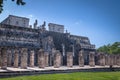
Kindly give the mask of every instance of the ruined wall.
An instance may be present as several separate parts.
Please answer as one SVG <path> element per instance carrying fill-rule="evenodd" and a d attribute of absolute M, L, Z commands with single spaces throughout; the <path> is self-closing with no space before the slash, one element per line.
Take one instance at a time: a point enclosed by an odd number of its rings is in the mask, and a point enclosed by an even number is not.
<path fill-rule="evenodd" d="M 20 47 L 35 48 L 40 48 L 40 44 L 37 43 L 39 43 L 38 32 L 37 30 L 29 28 L 20 27 L 7 25 L 2 25 L 1 23 L 0 28 L 0 46 L 3 47 L 1 46 L 12 47 Z"/>
<path fill-rule="evenodd" d="M 49 31 L 44 30 L 40 29 L 35 29 L 22 27 L 6 25 L 1 24 L 0 27 L 0 45 L 1 47 L 18 48 L 16 49 L 23 48 L 27 48 L 29 50 L 33 49 L 34 51 L 35 49 L 34 57 L 32 53 L 29 55 L 29 54 L 27 55 L 32 57 L 31 58 L 35 57 L 35 61 L 34 61 L 35 63 L 33 64 L 33 59 L 27 59 L 29 60 L 31 64 L 29 66 L 39 65 L 38 64 L 38 60 L 37 62 L 38 57 L 36 56 L 38 56 L 37 51 L 38 50 L 42 48 L 43 50 L 49 54 L 51 54 L 48 56 L 52 58 L 50 59 L 48 59 L 51 64 L 52 66 L 53 64 L 52 56 L 53 58 L 52 49 L 54 49 L 59 50 L 61 55 L 63 59 L 62 64 L 67 65 L 66 63 L 67 59 L 66 60 L 67 56 L 67 52 L 72 52 L 73 58 L 73 65 L 78 65 L 79 54 L 78 54 L 81 49 L 85 50 L 84 51 L 84 62 L 85 64 L 89 64 L 89 63 L 88 59 L 89 60 L 88 56 L 89 58 L 89 53 L 90 51 L 94 51 L 94 49 L 81 48 L 81 44 L 77 43 L 77 41 L 76 39 L 72 39 L 69 33 L 61 33 Z M 11 62 L 14 64 L 14 67 L 18 67 L 20 63 L 19 61 L 20 59 L 19 54 L 16 54 L 16 52 L 13 53 L 15 53 L 14 58 L 16 62 Z M 64 44 L 64 57 L 63 55 L 63 51 L 62 44 Z M 11 61 L 7 62 L 7 64 L 12 63 L 10 62 Z M 88 44 L 91 45 L 89 41 L 88 40 Z M 76 38 L 77 37 L 72 36 L 72 37 Z M 17 61 L 19 62 L 17 65 Z M 81 37 L 79 36 L 78 36 L 79 38 Z M 10 58 L 9 56 L 8 59 Z M 45 58 L 47 59 L 47 57 Z M 48 65 L 50 65 L 49 63 Z M 81 38 L 82 40 L 82 37 Z M 47 62 L 46 63 L 47 65 Z"/>

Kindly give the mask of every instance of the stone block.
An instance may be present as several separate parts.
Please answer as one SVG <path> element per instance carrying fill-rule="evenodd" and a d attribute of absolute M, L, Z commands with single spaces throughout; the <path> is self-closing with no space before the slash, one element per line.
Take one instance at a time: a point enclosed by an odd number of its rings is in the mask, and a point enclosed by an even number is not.
<path fill-rule="evenodd" d="M 99 65 L 101 66 L 105 66 L 105 54 L 104 53 L 100 53 L 99 57 L 100 61 L 99 59 Z"/>
<path fill-rule="evenodd" d="M 11 67 L 12 65 L 12 53 L 10 49 L 8 49 L 7 52 L 8 56 L 7 54 L 7 66 Z"/>
<path fill-rule="evenodd" d="M 0 49 L 0 68 L 2 64 L 2 59 L 1 48 Z"/>
<path fill-rule="evenodd" d="M 56 52 L 54 55 L 54 68 L 59 68 L 61 65 L 61 54 L 57 49 Z"/>
<path fill-rule="evenodd" d="M 31 50 L 30 53 L 30 64 L 29 65 L 30 67 L 34 67 L 34 50 Z"/>
<path fill-rule="evenodd" d="M 119 67 L 120 65 L 120 54 L 117 54 L 117 59 L 116 63 Z"/>
<path fill-rule="evenodd" d="M 22 69 L 26 69 L 27 67 L 27 61 L 28 55 L 27 48 L 22 48 L 21 51 L 21 65 L 20 65 Z"/>
<path fill-rule="evenodd" d="M 18 68 L 19 60 L 19 50 L 18 49 L 14 49 L 14 62 L 13 66 L 16 68 Z"/>
<path fill-rule="evenodd" d="M 1 59 L 2 64 L 1 65 L 1 69 L 7 69 L 7 52 L 6 48 L 2 48 L 1 51 L 1 57 L 2 61 Z"/>
<path fill-rule="evenodd" d="M 89 55 L 89 65 L 92 67 L 96 66 L 95 65 L 95 52 L 90 52 Z"/>
<path fill-rule="evenodd" d="M 79 55 L 77 56 L 79 56 L 78 60 L 79 64 L 80 67 L 84 67 L 84 55 L 83 57 L 84 51 L 82 49 L 80 52 L 79 50 Z"/>
<path fill-rule="evenodd" d="M 38 52 L 38 64 L 39 68 L 44 68 L 45 66 L 45 57 L 43 49 L 40 49 Z"/>
<path fill-rule="evenodd" d="M 67 52 L 67 65 L 68 67 L 72 67 L 73 65 L 73 53 L 71 52 Z"/>
<path fill-rule="evenodd" d="M 48 67 L 49 66 L 48 59 L 49 61 L 49 56 L 48 52 L 45 52 L 44 56 L 45 54 L 45 67 Z"/>

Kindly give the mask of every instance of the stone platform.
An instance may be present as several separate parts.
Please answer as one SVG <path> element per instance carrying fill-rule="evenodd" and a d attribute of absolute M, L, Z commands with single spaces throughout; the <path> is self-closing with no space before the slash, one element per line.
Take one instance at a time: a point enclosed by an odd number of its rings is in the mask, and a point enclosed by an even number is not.
<path fill-rule="evenodd" d="M 62 66 L 58 68 L 54 68 L 54 66 L 42 68 L 36 67 L 27 67 L 27 69 L 23 69 L 19 68 L 8 67 L 7 70 L 0 69 L 0 78 L 7 77 L 19 76 L 28 75 L 44 74 L 49 74 L 60 73 L 64 73 L 79 72 L 91 72 L 102 71 L 106 72 L 104 71 L 120 71 L 120 66 L 113 66 L 112 70 L 109 66 L 99 66 L 91 67 L 86 65 L 86 66 L 83 67 L 75 66 L 72 67 Z"/>

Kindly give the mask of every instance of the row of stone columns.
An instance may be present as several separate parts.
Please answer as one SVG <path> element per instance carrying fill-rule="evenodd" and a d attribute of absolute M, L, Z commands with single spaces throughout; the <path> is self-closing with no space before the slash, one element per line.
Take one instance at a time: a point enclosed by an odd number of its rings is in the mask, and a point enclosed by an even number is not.
<path fill-rule="evenodd" d="M 115 55 L 111 54 L 107 55 L 109 54 L 99 53 L 98 58 L 99 58 L 98 63 L 100 66 L 111 65 L 116 65 L 120 66 L 120 54 Z"/>
<path fill-rule="evenodd" d="M 116 65 L 120 66 L 120 54 L 115 55 L 111 54 L 113 55 L 106 55 L 106 57 L 104 53 L 101 53 L 97 56 L 98 60 L 98 64 L 99 66 L 103 66 L 108 65 L 108 66 L 112 65 Z M 84 52 L 85 51 L 81 50 L 78 55 L 78 59 L 79 65 L 80 67 L 84 67 L 84 54 L 83 56 Z M 94 67 L 95 65 L 95 61 L 96 63 L 95 58 L 95 52 L 90 52 L 89 55 L 89 66 Z M 73 65 L 73 59 L 72 52 L 68 52 L 67 55 L 67 65 L 68 67 L 72 67 Z"/>
<path fill-rule="evenodd" d="M 29 56 L 30 60 L 29 65 L 27 64 L 28 62 L 28 52 L 27 48 L 21 48 L 20 53 L 18 49 L 17 49 L 18 48 L 14 49 L 13 53 L 14 51 L 14 54 L 13 67 L 18 68 L 19 66 L 19 60 L 20 62 L 20 67 L 25 69 L 26 68 L 28 67 L 26 66 L 34 67 L 35 54 L 34 50 L 31 50 L 30 53 L 30 58 Z M 120 55 L 106 55 L 102 53 L 99 53 L 98 57 L 97 55 L 98 61 L 98 65 L 102 66 L 109 65 L 116 65 L 120 66 Z M 0 48 L 0 65 L 2 69 L 6 69 L 8 65 L 9 66 L 12 66 L 12 53 L 10 49 L 8 51 L 7 48 Z M 37 60 L 39 68 L 43 68 L 49 66 L 49 56 L 48 52 L 44 52 L 43 48 L 42 50 L 41 48 L 39 51 L 38 49 L 37 55 L 38 53 L 37 58 Z M 53 65 L 55 68 L 59 68 L 62 64 L 61 65 L 62 61 L 62 56 L 60 52 L 58 51 L 60 50 L 55 50 L 54 55 Z M 78 59 L 79 65 L 80 67 L 84 67 L 84 50 L 81 50 L 78 54 Z M 67 65 L 68 67 L 72 67 L 73 65 L 73 53 L 71 52 L 67 52 Z M 89 55 L 89 65 L 92 67 L 96 66 L 95 65 L 95 52 L 90 52 Z"/>
<path fill-rule="evenodd" d="M 80 67 L 84 67 L 84 55 L 83 57 L 84 52 L 85 51 L 81 50 L 78 55 L 78 59 L 79 65 Z M 73 56 L 72 52 L 68 52 L 67 55 L 67 65 L 68 67 L 72 67 L 73 65 Z M 95 65 L 95 53 L 94 52 L 90 52 L 89 55 L 89 65 L 92 67 L 96 66 Z"/>
<path fill-rule="evenodd" d="M 1 69 L 7 69 L 7 66 L 12 66 L 12 54 L 11 50 L 7 50 L 7 48 L 0 48 L 0 63 Z M 27 60 L 28 56 L 27 58 L 28 53 L 27 52 L 27 48 L 22 48 L 21 51 L 21 59 L 20 63 L 21 61 L 20 67 L 23 68 L 27 68 Z M 13 67 L 17 68 L 18 66 L 19 68 L 19 52 L 16 48 L 14 51 L 14 54 Z"/>

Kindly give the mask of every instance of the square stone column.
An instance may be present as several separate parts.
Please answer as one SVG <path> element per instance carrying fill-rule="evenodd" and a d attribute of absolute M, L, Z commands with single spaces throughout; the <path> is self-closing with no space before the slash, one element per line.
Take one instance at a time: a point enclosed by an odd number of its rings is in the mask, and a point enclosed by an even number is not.
<path fill-rule="evenodd" d="M 112 62 L 111 61 L 111 55 L 109 53 L 108 58 L 108 65 L 110 66 Z"/>
<path fill-rule="evenodd" d="M 44 68 L 45 66 L 45 57 L 43 49 L 40 49 L 38 52 L 38 64 L 39 68 Z"/>
<path fill-rule="evenodd" d="M 61 54 L 57 49 L 56 52 L 54 55 L 54 68 L 59 68 L 61 65 Z"/>
<path fill-rule="evenodd" d="M 73 65 L 73 53 L 71 52 L 67 52 L 67 67 L 72 67 Z"/>
<path fill-rule="evenodd" d="M 10 49 L 8 49 L 7 52 L 8 56 L 7 57 L 7 66 L 10 66 L 8 67 L 12 66 L 12 53 Z"/>
<path fill-rule="evenodd" d="M 18 49 L 14 49 L 14 65 L 13 63 L 14 68 L 18 68 L 19 58 L 19 50 Z"/>
<path fill-rule="evenodd" d="M 116 59 L 116 55 L 114 53 L 113 58 L 113 65 L 117 65 L 116 62 L 117 64 Z"/>
<path fill-rule="evenodd" d="M 79 56 L 78 60 L 79 64 L 80 67 L 84 67 L 84 58 L 83 53 L 84 55 L 84 50 L 80 50 L 82 51 L 79 51 L 79 55 L 77 56 Z"/>
<path fill-rule="evenodd" d="M 119 67 L 120 65 L 120 54 L 117 54 L 116 61 L 116 63 Z"/>
<path fill-rule="evenodd" d="M 26 69 L 27 67 L 27 57 L 28 59 L 27 55 L 28 57 L 27 48 L 22 48 L 21 51 L 21 65 L 20 63 L 21 68 Z"/>
<path fill-rule="evenodd" d="M 7 52 L 6 48 L 2 48 L 1 51 L 1 60 L 2 58 L 1 62 L 2 60 L 1 69 L 7 69 Z"/>
<path fill-rule="evenodd" d="M 99 57 L 100 61 L 99 59 L 99 65 L 101 66 L 105 66 L 105 54 L 104 53 L 100 53 Z"/>
<path fill-rule="evenodd" d="M 0 68 L 2 64 L 2 59 L 1 48 L 0 49 Z"/>
<path fill-rule="evenodd" d="M 114 65 L 114 57 L 111 53 L 109 57 L 110 57 L 109 61 L 110 59 L 110 65 Z"/>
<path fill-rule="evenodd" d="M 109 55 L 107 54 L 105 54 L 105 65 L 109 65 L 110 64 L 109 59 Z"/>
<path fill-rule="evenodd" d="M 47 52 L 45 52 L 44 56 L 45 54 L 45 67 L 48 67 L 49 65 L 48 61 L 49 59 L 49 53 Z"/>
<path fill-rule="evenodd" d="M 34 50 L 31 50 L 30 53 L 30 65 L 28 66 L 33 67 L 34 67 Z"/>
<path fill-rule="evenodd" d="M 92 67 L 96 66 L 95 65 L 95 52 L 90 52 L 89 55 L 89 65 Z"/>

